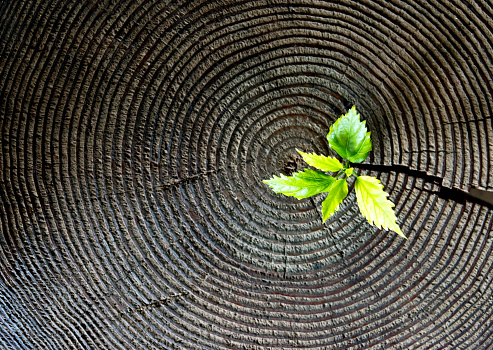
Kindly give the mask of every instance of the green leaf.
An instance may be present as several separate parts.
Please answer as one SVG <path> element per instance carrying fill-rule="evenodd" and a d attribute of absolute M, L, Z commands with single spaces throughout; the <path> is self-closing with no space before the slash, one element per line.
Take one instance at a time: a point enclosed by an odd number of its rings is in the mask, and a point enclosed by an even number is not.
<path fill-rule="evenodd" d="M 348 176 L 346 177 L 350 177 L 354 172 L 354 169 L 352 168 L 347 168 L 346 170 L 345 168 L 345 174 Z"/>
<path fill-rule="evenodd" d="M 355 186 L 357 200 L 360 210 L 364 217 L 368 220 L 370 224 L 373 224 L 380 228 L 390 229 L 407 239 L 396 222 L 396 217 L 393 210 L 394 204 L 387 199 L 388 195 L 383 189 L 383 186 L 377 178 L 369 176 L 360 176 L 356 179 Z"/>
<path fill-rule="evenodd" d="M 310 154 L 297 150 L 302 156 L 305 162 L 310 165 L 323 171 L 337 172 L 343 168 L 343 166 L 339 160 L 333 157 L 319 155 L 312 153 Z"/>
<path fill-rule="evenodd" d="M 322 206 L 323 219 L 324 223 L 335 211 L 338 211 L 338 208 L 341 203 L 346 197 L 348 193 L 348 188 L 347 183 L 345 179 L 340 179 L 335 181 L 331 187 L 329 192 L 325 200 L 323 201 Z"/>
<path fill-rule="evenodd" d="M 299 199 L 310 197 L 316 194 L 329 191 L 330 188 L 335 180 L 333 177 L 321 172 L 310 169 L 306 169 L 302 172 L 298 172 L 289 177 L 282 175 L 278 177 L 274 175 L 272 179 L 262 181 L 269 185 L 274 192 L 283 194 L 289 196 L 293 196 Z"/>
<path fill-rule="evenodd" d="M 372 143 L 370 137 L 371 133 L 367 131 L 366 125 L 366 121 L 361 122 L 359 113 L 355 109 L 354 105 L 346 114 L 342 116 L 331 126 L 327 137 L 330 147 L 336 151 L 342 158 L 347 159 L 351 162 L 356 163 L 361 162 L 367 158 L 368 153 L 372 148 Z"/>

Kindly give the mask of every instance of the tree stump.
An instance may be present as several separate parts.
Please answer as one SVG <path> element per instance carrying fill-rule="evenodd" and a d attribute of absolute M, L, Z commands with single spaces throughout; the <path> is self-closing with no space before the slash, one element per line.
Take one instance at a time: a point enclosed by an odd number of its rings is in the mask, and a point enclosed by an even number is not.
<path fill-rule="evenodd" d="M 490 0 L 255 1 L 77 0 L 0 1 L 0 313 L 0 349 L 493 349 L 493 199 L 493 5 Z M 398 221 L 408 240 L 368 224 L 359 212 L 353 189 L 336 214 L 324 224 L 320 209 L 322 196 L 300 200 L 273 193 L 261 180 L 307 167 L 297 156 L 296 149 L 334 156 L 325 139 L 330 125 L 354 104 L 371 131 L 374 149 L 358 171 L 379 177 L 394 204 Z"/>

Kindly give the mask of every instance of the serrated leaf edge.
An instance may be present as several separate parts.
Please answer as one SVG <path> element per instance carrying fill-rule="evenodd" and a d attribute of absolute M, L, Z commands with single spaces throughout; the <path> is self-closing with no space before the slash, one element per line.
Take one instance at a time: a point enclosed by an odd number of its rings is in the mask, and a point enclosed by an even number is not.
<path fill-rule="evenodd" d="M 387 227 L 383 225 L 376 224 L 374 220 L 370 220 L 369 218 L 365 216 L 364 211 L 362 208 L 361 200 L 358 195 L 358 191 L 356 191 L 358 205 L 362 214 L 367 220 L 371 224 L 381 229 L 382 228 L 386 230 L 392 230 L 403 237 L 403 238 L 407 239 L 400 228 L 396 222 L 397 218 L 393 209 L 396 205 L 388 199 L 389 195 L 386 191 L 383 190 L 383 186 L 378 178 L 371 176 L 367 176 L 365 177 L 371 178 L 376 180 L 377 182 L 376 184 L 379 188 L 385 195 L 385 200 L 390 203 L 390 207 L 392 211 L 393 216 L 388 216 L 387 211 L 383 209 L 380 205 L 376 204 L 387 218 L 391 225 Z M 360 178 L 364 176 L 359 176 L 356 181 Z M 370 196 L 372 199 L 373 201 L 373 196 Z M 355 185 L 356 187 L 356 182 Z"/>
<path fill-rule="evenodd" d="M 261 181 L 266 184 L 276 193 L 294 197 L 300 200 L 301 199 L 307 198 L 317 194 L 328 192 L 335 180 L 332 176 L 328 175 L 323 172 L 310 169 L 304 169 L 304 170 L 294 173 L 291 176 L 287 176 L 281 173 L 280 176 L 273 175 L 273 177 L 269 179 Z M 281 191 L 276 191 L 273 187 L 270 182 L 274 182 L 274 185 L 282 185 L 274 181 L 279 180 L 277 179 L 284 180 L 290 180 L 290 178 L 295 178 L 299 175 L 303 173 L 313 172 L 323 174 L 324 176 L 333 180 L 331 184 L 326 187 L 322 190 L 315 193 L 309 196 L 304 196 L 306 195 L 300 196 L 292 193 L 300 191 L 289 191 L 285 192 Z M 303 189 L 301 188 L 317 187 L 315 186 L 311 186 L 299 187 L 288 185 L 283 185 L 289 187 Z"/>
<path fill-rule="evenodd" d="M 303 159 L 307 164 L 316 168 L 323 171 L 327 171 L 336 172 L 343 169 L 344 166 L 337 158 L 329 156 L 320 155 L 313 153 L 306 153 L 297 149 L 296 150 L 303 158 Z M 309 162 L 305 156 L 315 156 L 328 159 L 333 160 L 337 162 L 337 167 L 339 168 L 332 168 L 335 169 L 337 170 L 329 170 L 331 169 L 326 170 L 319 167 Z"/>
<path fill-rule="evenodd" d="M 323 222 L 324 222 L 330 218 L 335 212 L 339 211 L 339 208 L 342 203 L 347 196 L 348 194 L 348 190 L 347 181 L 344 179 L 335 180 L 328 192 L 327 196 L 322 203 L 322 218 Z M 342 181 L 343 185 L 343 187 L 345 183 L 345 193 L 344 196 L 336 206 L 333 211 L 329 213 L 327 217 L 325 216 L 324 209 L 325 205 L 324 204 L 327 200 L 334 186 L 338 181 Z"/>

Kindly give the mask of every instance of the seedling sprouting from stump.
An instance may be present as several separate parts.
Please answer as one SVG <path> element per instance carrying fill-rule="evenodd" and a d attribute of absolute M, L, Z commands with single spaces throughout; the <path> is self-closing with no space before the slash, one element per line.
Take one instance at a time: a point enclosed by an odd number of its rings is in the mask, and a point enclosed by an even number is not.
<path fill-rule="evenodd" d="M 396 222 L 396 217 L 393 209 L 394 205 L 388 198 L 389 194 L 383 191 L 383 186 L 377 178 L 364 175 L 358 177 L 350 163 L 359 163 L 365 160 L 372 149 L 371 133 L 367 130 L 365 121 L 361 122 L 359 114 L 354 106 L 345 114 L 341 116 L 331 127 L 327 136 L 329 147 L 336 151 L 343 159 L 342 164 L 337 158 L 307 153 L 297 150 L 307 164 L 322 171 L 308 169 L 295 173 L 291 176 L 280 175 L 264 181 L 275 192 L 301 199 L 321 193 L 328 193 L 322 204 L 323 221 L 325 221 L 338 210 L 339 206 L 348 193 L 347 181 L 353 174 L 356 178 L 354 186 L 359 207 L 362 214 L 369 222 L 380 228 L 389 229 L 406 238 Z M 328 175 L 324 172 L 336 172 L 335 176 Z"/>

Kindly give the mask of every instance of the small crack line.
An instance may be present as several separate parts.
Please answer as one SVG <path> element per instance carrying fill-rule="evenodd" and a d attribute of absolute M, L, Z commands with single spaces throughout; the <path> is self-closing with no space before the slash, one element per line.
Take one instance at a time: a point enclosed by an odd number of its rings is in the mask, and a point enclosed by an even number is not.
<path fill-rule="evenodd" d="M 132 308 L 128 308 L 126 311 L 120 313 L 120 317 L 124 315 L 127 315 L 137 313 L 142 313 L 150 309 L 161 307 L 161 306 L 166 305 L 182 297 L 189 295 L 189 292 L 181 292 L 183 293 L 179 293 L 171 295 L 162 299 L 156 300 L 154 300 L 148 303 L 146 303 L 140 306 Z"/>
<path fill-rule="evenodd" d="M 283 274 L 283 278 L 286 279 L 287 271 L 287 242 L 285 237 L 284 239 L 284 265 Z"/>
<path fill-rule="evenodd" d="M 459 124 L 474 123 L 478 123 L 483 121 L 487 121 L 493 119 L 493 116 L 489 116 L 484 118 L 472 120 L 459 121 L 453 122 L 449 122 L 441 123 L 445 125 Z"/>
<path fill-rule="evenodd" d="M 178 185 L 186 182 L 195 180 L 205 176 L 217 173 L 223 170 L 223 168 L 217 168 L 219 169 L 214 169 L 200 173 L 181 179 L 171 180 L 168 182 L 161 185 L 154 186 L 152 190 L 161 190 L 170 187 Z M 137 193 L 131 189 L 126 191 L 110 192 L 104 195 L 96 196 L 90 196 L 91 199 L 103 199 L 109 196 L 128 195 L 126 194 Z M 54 179 L 50 185 L 50 187 L 54 187 L 56 181 L 65 179 L 65 177 L 61 179 Z M 66 179 L 71 179 L 68 177 Z M 2 204 L 5 202 L 1 202 Z"/>
<path fill-rule="evenodd" d="M 410 151 L 403 151 L 403 153 L 410 154 L 422 153 L 426 152 L 431 153 L 440 153 L 451 154 L 455 154 L 458 152 L 456 151 L 436 150 L 433 150 L 423 149 L 422 150 Z"/>
<path fill-rule="evenodd" d="M 155 186 L 154 189 L 157 190 L 165 189 L 166 188 L 171 187 L 190 181 L 196 180 L 202 177 L 217 173 L 224 170 L 224 168 L 217 168 L 219 169 L 214 169 L 200 173 L 188 177 L 177 179 L 172 179 L 167 182 L 160 185 Z"/>
<path fill-rule="evenodd" d="M 316 210 L 321 220 L 323 226 L 324 223 L 323 218 L 323 214 L 322 216 L 321 211 L 319 211 L 313 198 L 314 197 L 310 197 L 310 200 L 313 206 Z"/>
<path fill-rule="evenodd" d="M 344 253 L 342 249 L 340 249 L 334 236 L 333 237 L 333 233 L 329 230 L 328 235 L 329 233 L 330 238 L 335 246 L 337 250 L 337 253 L 341 256 L 343 263 L 347 266 L 345 261 L 344 260 Z M 313 197 L 310 197 L 310 200 L 312 204 L 316 210 L 320 218 L 322 225 L 327 227 L 327 224 L 324 222 L 323 217 L 321 210 L 318 210 L 318 209 L 314 200 L 313 201 Z"/>

